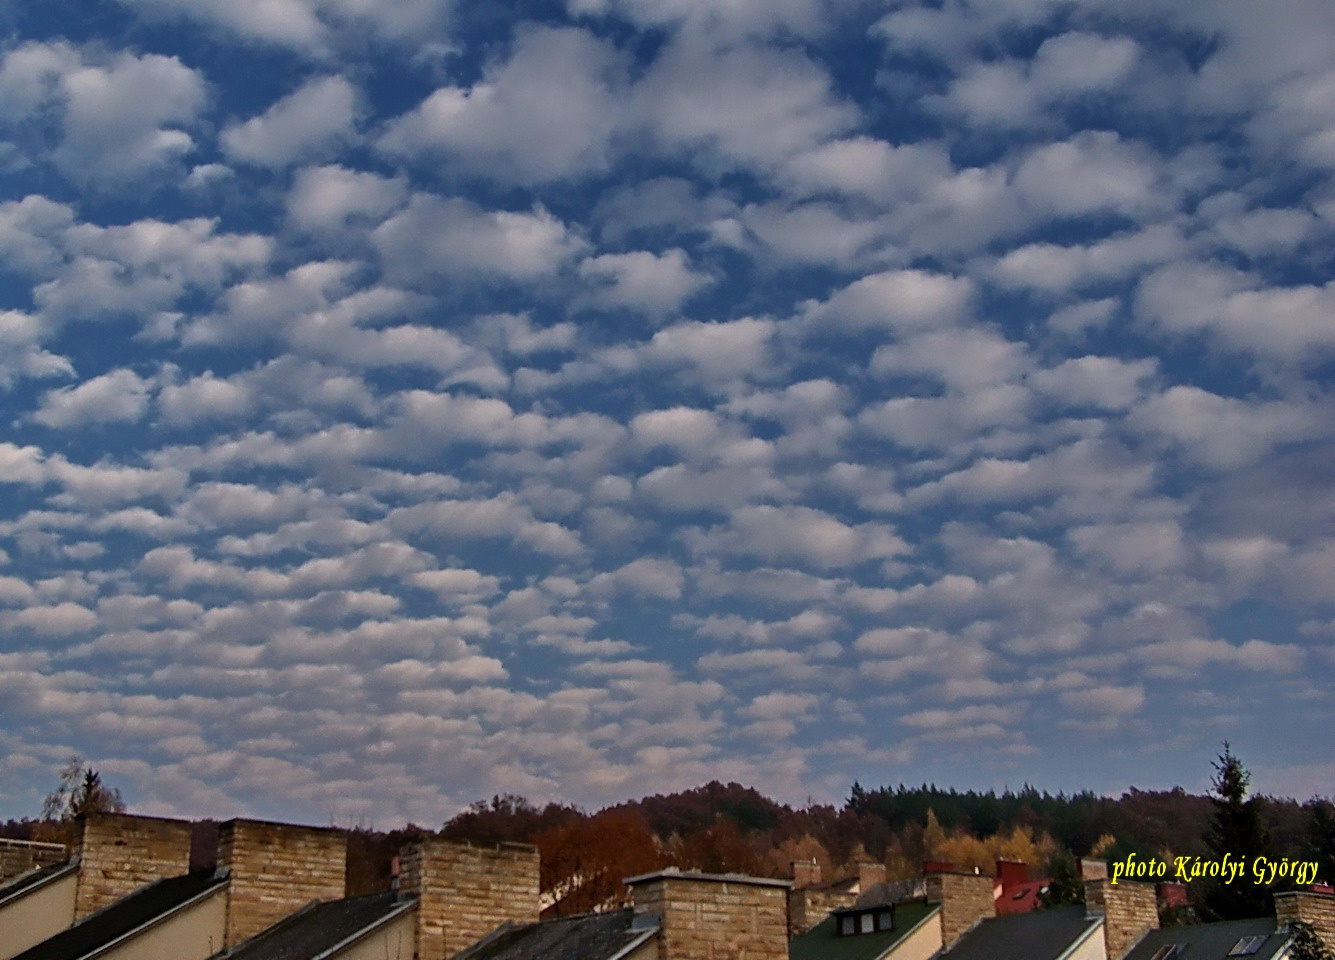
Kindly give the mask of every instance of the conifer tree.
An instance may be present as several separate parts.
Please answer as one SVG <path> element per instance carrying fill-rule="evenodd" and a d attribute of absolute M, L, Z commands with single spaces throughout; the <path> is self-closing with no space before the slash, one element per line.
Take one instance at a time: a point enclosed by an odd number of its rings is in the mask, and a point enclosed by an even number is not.
<path fill-rule="evenodd" d="M 1264 916 L 1271 912 L 1270 892 L 1266 887 L 1250 882 L 1249 867 L 1257 858 L 1269 856 L 1270 839 L 1263 820 L 1263 799 L 1248 796 L 1251 778 L 1241 761 L 1232 753 L 1230 744 L 1225 741 L 1223 752 L 1213 764 L 1216 773 L 1212 783 L 1212 819 L 1204 840 L 1214 859 L 1240 861 L 1248 872 L 1245 877 L 1232 883 L 1213 882 L 1207 890 L 1205 904 L 1207 911 L 1220 919 L 1229 920 Z"/>

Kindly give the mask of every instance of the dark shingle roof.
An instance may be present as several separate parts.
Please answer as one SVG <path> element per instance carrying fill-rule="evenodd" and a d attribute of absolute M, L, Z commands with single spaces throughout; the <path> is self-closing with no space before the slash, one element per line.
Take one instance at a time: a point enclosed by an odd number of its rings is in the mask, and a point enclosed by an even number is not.
<path fill-rule="evenodd" d="M 388 891 L 334 901 L 311 904 L 227 952 L 215 956 L 231 960 L 310 960 L 333 947 L 372 929 L 380 923 L 411 908 L 415 901 L 400 899 L 393 891 Z"/>
<path fill-rule="evenodd" d="M 10 900 L 63 874 L 77 870 L 77 865 L 69 860 L 20 874 L 0 884 L 0 904 Z"/>
<path fill-rule="evenodd" d="M 633 909 L 627 908 L 609 912 L 577 915 L 501 930 L 455 956 L 454 960 L 607 960 L 654 929 L 633 926 Z"/>
<path fill-rule="evenodd" d="M 1173 960 L 1224 960 L 1237 943 L 1244 937 L 1267 937 L 1253 953 L 1246 955 L 1246 960 L 1270 960 L 1289 939 L 1288 931 L 1278 930 L 1274 917 L 1171 927 L 1150 931 L 1127 955 L 1126 960 L 1151 960 L 1162 947 L 1175 944 L 1181 947 L 1174 955 Z"/>
<path fill-rule="evenodd" d="M 1096 930 L 1102 918 L 1098 916 L 1089 917 L 1083 905 L 1042 910 L 987 919 L 962 936 L 957 943 L 943 955 L 943 960 L 1057 960 L 1071 947 Z"/>
<path fill-rule="evenodd" d="M 210 869 L 153 883 L 103 909 L 91 914 L 72 927 L 17 955 L 13 960 L 77 960 L 140 928 L 212 889 L 226 884 L 226 878 Z"/>
<path fill-rule="evenodd" d="M 789 944 L 789 960 L 878 960 L 926 918 L 939 909 L 939 904 L 920 901 L 894 904 L 894 930 L 839 937 L 836 930 L 837 915 L 832 914 L 811 930 L 792 939 Z"/>

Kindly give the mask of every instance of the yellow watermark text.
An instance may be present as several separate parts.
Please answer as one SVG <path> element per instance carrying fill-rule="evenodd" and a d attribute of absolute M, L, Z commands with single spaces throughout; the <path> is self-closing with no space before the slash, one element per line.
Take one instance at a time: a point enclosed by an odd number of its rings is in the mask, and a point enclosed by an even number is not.
<path fill-rule="evenodd" d="M 1170 862 L 1154 858 L 1142 859 L 1132 852 L 1125 859 L 1111 863 L 1111 884 L 1117 884 L 1120 879 L 1151 880 L 1168 880 L 1188 883 L 1201 878 L 1219 879 L 1226 883 L 1249 881 L 1259 885 L 1269 886 L 1281 880 L 1291 879 L 1300 886 L 1316 882 L 1318 863 L 1284 858 L 1272 859 L 1264 857 L 1236 858 L 1226 853 L 1223 857 L 1214 859 L 1192 856 L 1177 856 Z"/>

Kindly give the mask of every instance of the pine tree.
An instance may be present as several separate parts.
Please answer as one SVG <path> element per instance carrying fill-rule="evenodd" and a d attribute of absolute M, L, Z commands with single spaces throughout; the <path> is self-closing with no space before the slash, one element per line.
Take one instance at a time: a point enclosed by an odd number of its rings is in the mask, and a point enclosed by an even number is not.
<path fill-rule="evenodd" d="M 1269 856 L 1270 839 L 1263 820 L 1263 799 L 1248 796 L 1251 778 L 1241 761 L 1233 754 L 1229 743 L 1225 741 L 1223 752 L 1213 764 L 1215 776 L 1212 782 L 1212 820 L 1205 837 L 1206 844 L 1215 859 L 1222 860 L 1226 855 L 1233 861 L 1241 861 L 1247 869 L 1257 858 Z M 1249 876 L 1231 883 L 1213 882 L 1206 891 L 1205 905 L 1208 912 L 1222 920 L 1243 919 L 1264 916 L 1271 912 L 1270 890 L 1251 881 Z"/>

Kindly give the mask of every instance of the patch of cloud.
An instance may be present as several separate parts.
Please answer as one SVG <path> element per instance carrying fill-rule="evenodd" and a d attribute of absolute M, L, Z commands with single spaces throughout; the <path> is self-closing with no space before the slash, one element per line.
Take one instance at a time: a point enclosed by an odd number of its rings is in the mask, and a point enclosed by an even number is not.
<path fill-rule="evenodd" d="M 412 111 L 394 121 L 379 142 L 380 150 L 394 156 L 438 158 L 466 173 L 522 183 L 537 183 L 585 174 L 605 168 L 622 106 L 619 75 L 625 69 L 620 56 L 605 43 L 584 30 L 527 26 L 517 32 L 508 61 L 491 64 L 480 81 L 468 88 L 451 86 L 438 89 Z"/>
<path fill-rule="evenodd" d="M 358 91 L 342 76 L 328 76 L 312 80 L 272 105 L 264 113 L 223 129 L 220 139 L 224 151 L 231 160 L 273 168 L 280 168 L 322 157 L 355 140 Z"/>
<path fill-rule="evenodd" d="M 135 421 L 141 418 L 148 406 L 151 383 L 129 369 L 121 368 L 70 387 L 60 388 L 46 393 L 33 419 L 45 426 L 60 429 L 98 424 Z"/>
<path fill-rule="evenodd" d="M 531 281 L 550 276 L 585 249 L 585 243 L 547 210 L 538 207 L 529 212 L 485 209 L 462 197 L 445 198 L 419 193 L 410 200 L 406 209 L 384 222 L 370 234 L 390 279 L 421 283 L 439 278 L 463 280 L 470 277 Z"/>

